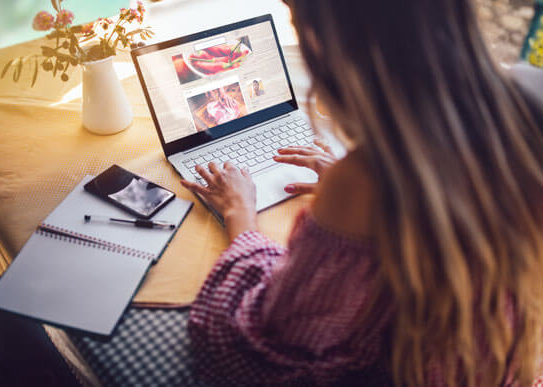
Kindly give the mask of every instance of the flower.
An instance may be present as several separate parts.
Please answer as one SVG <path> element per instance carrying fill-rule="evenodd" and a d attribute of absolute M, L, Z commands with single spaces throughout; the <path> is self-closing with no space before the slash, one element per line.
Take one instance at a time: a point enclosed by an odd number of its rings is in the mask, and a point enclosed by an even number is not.
<path fill-rule="evenodd" d="M 54 26 L 55 18 L 49 13 L 45 11 L 40 11 L 34 18 L 32 26 L 34 30 L 41 31 L 46 31 L 50 29 Z"/>
<path fill-rule="evenodd" d="M 74 16 L 73 12 L 70 11 L 65 9 L 61 9 L 57 14 L 57 16 L 56 21 L 58 25 L 64 26 L 72 23 Z"/>
<path fill-rule="evenodd" d="M 129 17 L 128 19 L 131 23 L 131 21 L 136 20 L 141 23 L 142 19 L 142 17 L 139 12 L 135 9 L 129 9 Z"/>
<path fill-rule="evenodd" d="M 145 14 L 145 9 L 143 4 L 142 1 L 138 1 L 137 4 L 137 11 L 143 16 L 144 12 Z"/>
<path fill-rule="evenodd" d="M 43 11 L 36 14 L 32 23 L 34 29 L 40 31 L 53 31 L 45 36 L 52 44 L 40 46 L 41 52 L 34 55 L 16 58 L 9 61 L 1 72 L 0 79 L 4 78 L 11 69 L 15 83 L 19 81 L 22 69 L 31 66 L 24 66 L 27 62 L 35 68 L 31 86 L 35 84 L 39 69 L 48 72 L 52 72 L 53 77 L 59 74 L 62 81 L 67 81 L 70 76 L 68 72 L 72 70 L 71 68 L 87 62 L 106 58 L 115 55 L 118 49 L 135 44 L 137 38 L 144 40 L 149 39 L 154 33 L 147 27 L 132 28 L 132 23 L 137 21 L 141 24 L 145 10 L 142 2 L 137 2 L 135 9 L 121 8 L 118 20 L 114 21 L 109 18 L 100 18 L 93 22 L 73 26 L 74 16 L 73 12 L 59 7 L 63 0 L 51 0 L 55 13 Z M 88 42 L 90 46 L 82 47 L 82 44 Z"/>

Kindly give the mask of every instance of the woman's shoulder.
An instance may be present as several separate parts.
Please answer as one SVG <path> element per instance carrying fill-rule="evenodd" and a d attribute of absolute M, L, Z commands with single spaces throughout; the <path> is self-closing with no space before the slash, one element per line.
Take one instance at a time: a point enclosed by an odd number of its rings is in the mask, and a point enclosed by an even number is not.
<path fill-rule="evenodd" d="M 372 224 L 375 195 L 373 180 L 363 156 L 362 151 L 357 150 L 347 154 L 345 158 L 340 160 L 323 175 L 319 184 L 311 210 L 315 219 L 324 227 L 341 234 L 364 237 L 371 237 Z"/>

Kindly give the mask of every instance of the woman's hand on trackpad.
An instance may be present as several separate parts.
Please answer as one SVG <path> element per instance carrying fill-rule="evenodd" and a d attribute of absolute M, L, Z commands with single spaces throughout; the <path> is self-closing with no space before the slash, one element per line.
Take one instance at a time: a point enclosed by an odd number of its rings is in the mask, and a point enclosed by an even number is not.
<path fill-rule="evenodd" d="M 314 142 L 320 149 L 308 146 L 294 146 L 283 148 L 278 150 L 279 155 L 274 157 L 274 161 L 309 168 L 316 172 L 320 178 L 325 171 L 338 160 L 333 154 L 330 147 L 322 141 L 315 139 Z M 301 194 L 312 193 L 317 184 L 303 183 L 294 183 L 288 185 L 284 188 L 287 193 L 294 194 Z"/>

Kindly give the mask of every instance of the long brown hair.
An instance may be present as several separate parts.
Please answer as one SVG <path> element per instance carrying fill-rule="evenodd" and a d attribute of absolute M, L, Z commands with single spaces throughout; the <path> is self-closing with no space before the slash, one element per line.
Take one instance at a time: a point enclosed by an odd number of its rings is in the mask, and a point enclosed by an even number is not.
<path fill-rule="evenodd" d="M 313 80 L 313 89 L 322 99 L 336 121 L 343 137 L 362 149 L 374 176 L 380 201 L 377 221 L 381 288 L 393 294 L 395 315 L 391 343 L 390 368 L 396 384 L 413 386 L 428 383 L 427 373 L 436 364 L 448 385 L 498 385 L 512 379 L 526 385 L 535 375 L 543 322 L 543 277 L 541 210 L 543 195 L 543 138 L 525 99 L 510 80 L 501 75 L 491 60 L 482 39 L 472 5 L 469 0 L 361 1 L 335 0 L 288 0 L 300 42 L 300 47 Z"/>

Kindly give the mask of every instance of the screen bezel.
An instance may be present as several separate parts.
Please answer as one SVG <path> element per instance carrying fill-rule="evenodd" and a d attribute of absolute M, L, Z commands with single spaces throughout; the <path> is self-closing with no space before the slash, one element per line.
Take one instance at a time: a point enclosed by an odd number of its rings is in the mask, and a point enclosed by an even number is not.
<path fill-rule="evenodd" d="M 247 128 L 297 110 L 298 106 L 289 74 L 271 14 L 264 15 L 186 36 L 134 49 L 130 52 L 139 79 L 157 132 L 166 157 L 204 144 Z M 137 57 L 143 55 L 204 38 L 261 23 L 270 22 L 288 84 L 292 99 L 221 125 L 216 126 L 205 131 L 199 132 L 168 143 L 165 142 L 160 125 L 141 70 Z"/>

